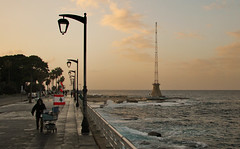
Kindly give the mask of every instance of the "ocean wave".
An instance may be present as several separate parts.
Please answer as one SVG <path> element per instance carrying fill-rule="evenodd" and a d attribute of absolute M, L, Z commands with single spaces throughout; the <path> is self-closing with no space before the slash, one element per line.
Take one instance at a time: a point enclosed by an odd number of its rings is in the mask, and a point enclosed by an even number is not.
<path fill-rule="evenodd" d="M 130 140 L 138 148 L 142 149 L 149 148 L 188 148 L 235 148 L 239 147 L 239 130 L 240 126 L 239 117 L 240 101 L 239 99 L 240 95 L 239 91 L 195 91 L 172 91 L 172 95 L 168 96 L 178 96 L 187 97 L 190 99 L 173 99 L 162 102 L 152 101 L 143 101 L 136 103 L 129 103 L 125 102 L 118 104 L 110 101 L 108 105 L 103 108 L 97 109 L 106 120 L 112 124 L 115 128 L 119 128 L 119 132 Z M 151 131 L 161 132 L 162 136 L 161 138 L 146 135 Z"/>

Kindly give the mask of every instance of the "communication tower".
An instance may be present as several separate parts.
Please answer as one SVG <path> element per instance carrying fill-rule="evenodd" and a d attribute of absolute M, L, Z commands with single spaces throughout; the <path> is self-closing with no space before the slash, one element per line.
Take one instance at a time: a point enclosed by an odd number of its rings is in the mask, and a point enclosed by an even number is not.
<path fill-rule="evenodd" d="M 161 90 L 160 92 L 160 87 L 159 87 L 160 85 L 158 81 L 158 49 L 157 34 L 157 21 L 155 24 L 155 67 L 154 78 L 153 89 L 151 95 L 153 97 L 162 97 Z"/>

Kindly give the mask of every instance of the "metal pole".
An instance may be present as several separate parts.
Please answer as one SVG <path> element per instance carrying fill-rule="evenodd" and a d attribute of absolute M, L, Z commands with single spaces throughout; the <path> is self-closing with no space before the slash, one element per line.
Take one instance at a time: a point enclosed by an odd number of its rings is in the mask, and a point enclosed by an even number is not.
<path fill-rule="evenodd" d="M 87 48 L 86 50 L 87 30 L 87 25 L 86 27 L 87 22 L 86 13 L 84 13 L 84 17 L 86 20 L 86 22 L 84 24 L 84 79 L 83 94 L 83 116 L 82 127 L 82 131 L 81 129 L 82 134 L 89 134 L 89 126 L 88 121 L 86 117 L 86 114 L 87 110 L 86 112 L 87 100 L 87 92 L 86 77 L 86 54 L 87 50 L 86 52 Z"/>
<path fill-rule="evenodd" d="M 74 76 L 72 80 L 73 84 L 73 90 L 72 94 L 74 97 L 73 93 L 76 91 L 74 91 L 75 89 L 75 75 L 77 74 L 74 74 Z"/>
<path fill-rule="evenodd" d="M 87 103 L 87 93 L 86 76 L 86 54 L 87 50 L 86 48 L 87 32 L 87 28 L 86 23 L 87 25 L 87 19 L 86 15 L 88 14 L 84 13 L 84 17 L 79 16 L 71 14 L 60 14 L 59 16 L 71 18 L 80 22 L 84 24 L 84 76 L 83 80 L 84 78 L 83 95 L 83 113 L 82 130 L 82 134 L 89 134 L 89 126 L 86 116 L 87 116 L 86 111 L 87 113 L 86 109 Z M 57 22 L 61 24 L 61 21 L 59 21 Z M 61 31 L 60 31 L 61 33 L 63 32 Z"/>
<path fill-rule="evenodd" d="M 78 94 L 78 58 L 77 60 L 77 100 L 76 107 L 79 107 Z"/>
<path fill-rule="evenodd" d="M 76 85 L 75 87 L 76 81 L 76 72 L 74 73 L 73 84 L 73 96 L 75 102 L 76 100 Z"/>

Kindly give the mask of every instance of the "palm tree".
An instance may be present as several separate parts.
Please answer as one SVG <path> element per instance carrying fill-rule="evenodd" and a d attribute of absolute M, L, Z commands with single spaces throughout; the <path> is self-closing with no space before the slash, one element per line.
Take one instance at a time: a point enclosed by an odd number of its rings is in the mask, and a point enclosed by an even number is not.
<path fill-rule="evenodd" d="M 53 86 L 55 85 L 53 85 L 55 77 L 55 70 L 51 70 L 51 72 L 49 74 L 50 80 L 53 80 L 51 81 L 52 83 L 52 88 L 53 90 Z"/>
<path fill-rule="evenodd" d="M 64 76 L 61 76 L 59 80 L 59 82 L 64 82 L 65 78 Z M 62 89 L 66 88 L 64 87 L 64 85 Z M 60 88 L 60 87 L 59 86 L 59 88 Z"/>
<path fill-rule="evenodd" d="M 39 94 L 41 98 L 41 94 L 43 90 L 43 88 L 45 86 L 42 85 L 45 80 L 47 79 L 48 73 L 49 72 L 42 72 L 37 74 L 40 76 L 38 76 L 39 90 Z"/>
<path fill-rule="evenodd" d="M 59 80 L 61 81 L 59 82 L 64 82 L 65 78 L 64 76 L 61 76 Z"/>
<path fill-rule="evenodd" d="M 58 78 L 62 75 L 63 70 L 59 67 L 58 67 L 54 69 L 56 73 L 55 72 L 56 78 L 56 88 L 58 88 L 57 85 L 59 83 L 58 79 L 59 80 Z"/>
<path fill-rule="evenodd" d="M 51 81 L 49 78 L 47 78 L 45 83 L 47 87 L 47 93 L 48 95 L 49 85 Z"/>

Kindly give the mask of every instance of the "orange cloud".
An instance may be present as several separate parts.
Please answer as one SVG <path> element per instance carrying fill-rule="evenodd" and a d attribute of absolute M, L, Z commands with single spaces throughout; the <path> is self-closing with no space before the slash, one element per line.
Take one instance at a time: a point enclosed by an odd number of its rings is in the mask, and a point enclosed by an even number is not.
<path fill-rule="evenodd" d="M 180 32 L 176 33 L 177 35 L 177 37 L 175 38 L 180 39 L 186 38 L 187 40 L 187 38 L 190 39 L 195 38 L 199 39 L 203 39 L 204 38 L 200 35 L 196 33 L 186 33 Z"/>
<path fill-rule="evenodd" d="M 128 8 L 130 7 L 119 8 L 119 6 L 115 3 L 111 1 L 109 1 L 110 14 L 106 14 L 101 21 L 101 25 L 109 26 L 115 29 L 116 30 L 123 32 L 128 33 L 128 37 L 124 38 L 123 39 L 119 41 L 114 41 L 113 46 L 117 47 L 118 56 L 119 55 L 125 58 L 130 59 L 134 61 L 141 61 L 148 62 L 153 60 L 153 58 L 149 55 L 147 51 L 151 48 L 153 49 L 154 48 L 153 44 L 154 42 L 152 38 L 154 34 L 153 33 L 142 21 L 142 15 L 135 13 L 131 12 Z"/>
<path fill-rule="evenodd" d="M 240 70 L 239 67 L 240 69 L 240 42 L 236 42 L 222 47 L 218 47 L 217 49 L 218 55 L 217 54 L 217 59 L 219 62 L 224 68 L 225 69 L 236 69 Z"/>
<path fill-rule="evenodd" d="M 153 62 L 154 60 L 154 58 L 149 54 L 145 52 L 139 52 L 138 50 L 130 48 L 125 48 L 117 50 L 117 53 L 123 58 L 129 59 L 133 61 L 144 62 Z"/>
<path fill-rule="evenodd" d="M 212 28 L 212 24 L 207 24 L 205 25 L 209 28 Z"/>
<path fill-rule="evenodd" d="M 196 89 L 239 89 L 240 63 L 240 42 L 233 43 L 216 48 L 217 54 L 212 57 L 204 59 L 194 59 L 189 61 L 183 62 L 175 62 L 177 63 L 168 62 L 168 67 L 164 68 L 167 75 L 168 80 L 174 80 L 174 85 L 178 84 L 182 88 L 193 89 L 197 86 L 199 87 Z M 165 66 L 163 64 L 160 68 Z"/>
<path fill-rule="evenodd" d="M 78 6 L 87 7 L 93 7 L 99 9 L 99 5 L 102 4 L 108 6 L 109 10 L 109 14 L 105 14 L 101 20 L 101 24 L 105 26 L 108 26 L 113 28 L 116 30 L 123 32 L 128 33 L 128 37 L 125 38 L 119 41 L 114 41 L 113 46 L 118 48 L 114 51 L 119 53 L 117 54 L 125 58 L 130 59 L 134 61 L 143 61 L 148 62 L 153 60 L 153 58 L 148 53 L 146 50 L 149 50 L 149 48 L 154 49 L 154 45 L 153 44 L 154 42 L 152 38 L 154 34 L 153 35 L 153 31 L 149 30 L 145 24 L 142 21 L 143 16 L 137 13 L 133 13 L 128 9 L 132 7 L 128 7 L 120 8 L 119 5 L 111 0 L 72 0 L 74 3 L 75 1 Z M 106 12 L 108 11 L 103 11 Z"/>
<path fill-rule="evenodd" d="M 221 9 L 226 7 L 227 1 L 225 0 L 220 1 L 220 0 L 215 1 L 217 2 L 213 2 L 208 5 L 204 5 L 206 6 L 202 7 L 206 10 Z"/>
<path fill-rule="evenodd" d="M 154 32 L 151 30 L 143 30 L 142 32 L 138 32 L 130 34 L 131 35 L 119 41 L 115 41 L 113 44 L 118 50 L 118 55 L 123 56 L 121 57 L 126 58 L 134 61 L 151 62 L 154 60 L 153 56 L 152 56 L 154 52 L 154 38 L 153 40 Z M 148 54 L 151 53 L 149 50 L 152 50 L 152 55 Z"/>
<path fill-rule="evenodd" d="M 80 6 L 84 8 L 92 7 L 97 8 L 99 7 L 100 3 L 106 2 L 109 0 L 70 0 L 74 2 L 79 6 Z"/>
<path fill-rule="evenodd" d="M 137 49 L 143 49 L 152 48 L 152 49 L 154 48 L 153 41 L 152 37 L 148 34 L 144 33 L 138 33 L 123 39 L 120 41 L 115 42 L 114 45 L 115 46 L 120 46 L 118 47 L 126 46 L 131 47 Z M 153 33 L 152 34 L 153 36 Z"/>
<path fill-rule="evenodd" d="M 237 38 L 240 39 L 240 29 L 239 31 L 234 32 L 230 32 L 226 33 L 229 34 L 229 35 Z"/>
<path fill-rule="evenodd" d="M 110 26 L 117 30 L 125 32 L 140 31 L 140 29 L 144 26 L 142 22 L 141 23 L 142 15 L 135 13 L 130 12 L 130 11 L 125 8 L 118 8 L 117 4 L 112 2 L 110 4 L 110 9 L 112 13 L 104 16 L 101 22 L 102 25 Z"/>
<path fill-rule="evenodd" d="M 203 74 L 207 75 L 212 74 L 216 76 L 226 74 L 226 73 L 229 75 L 235 75 L 235 73 L 239 73 L 237 74 L 240 75 L 240 42 L 236 42 L 228 45 L 216 48 L 217 54 L 214 56 L 208 59 L 196 59 L 188 62 L 182 63 L 181 64 L 181 69 L 184 71 L 186 71 L 191 74 Z"/>

